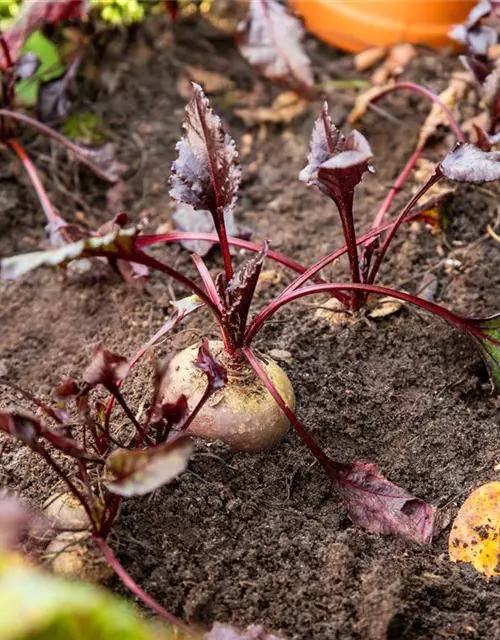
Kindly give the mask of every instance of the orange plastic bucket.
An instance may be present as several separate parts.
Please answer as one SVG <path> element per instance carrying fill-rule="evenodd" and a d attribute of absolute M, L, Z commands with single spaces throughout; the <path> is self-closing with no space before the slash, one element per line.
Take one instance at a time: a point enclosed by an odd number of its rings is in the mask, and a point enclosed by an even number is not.
<path fill-rule="evenodd" d="M 307 29 L 329 44 L 351 52 L 358 52 L 371 46 L 384 46 L 404 42 L 418 43 L 438 47 L 451 44 L 447 34 L 452 25 L 462 22 L 475 4 L 475 0 L 289 0 L 289 4 L 304 20 Z"/>

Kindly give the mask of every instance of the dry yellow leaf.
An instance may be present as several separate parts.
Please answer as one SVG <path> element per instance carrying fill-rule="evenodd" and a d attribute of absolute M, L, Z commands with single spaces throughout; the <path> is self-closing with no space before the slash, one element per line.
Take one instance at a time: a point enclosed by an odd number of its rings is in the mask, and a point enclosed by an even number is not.
<path fill-rule="evenodd" d="M 354 107 L 349 115 L 349 123 L 353 124 L 361 117 L 365 114 L 371 101 L 373 100 L 381 94 L 393 84 L 389 83 L 383 86 L 374 86 L 366 91 L 359 94 L 356 99 Z"/>
<path fill-rule="evenodd" d="M 355 323 L 356 319 L 355 315 L 348 311 L 338 299 L 334 298 L 329 298 L 315 313 L 315 318 L 326 320 L 333 327 L 340 326 L 344 326 Z"/>
<path fill-rule="evenodd" d="M 384 318 L 397 312 L 402 308 L 404 304 L 403 301 L 395 299 L 391 297 L 382 297 L 377 300 L 375 304 L 368 313 L 368 316 L 374 319 Z"/>
<path fill-rule="evenodd" d="M 361 72 L 366 70 L 373 66 L 377 63 L 381 61 L 387 54 L 387 47 L 372 47 L 361 52 L 354 56 L 354 64 L 357 71 Z"/>
<path fill-rule="evenodd" d="M 453 524 L 449 539 L 449 556 L 452 561 L 470 563 L 474 569 L 488 578 L 500 575 L 500 482 L 494 481 L 481 486 L 470 495 L 462 506 Z"/>
<path fill-rule="evenodd" d="M 293 92 L 290 91 L 279 94 L 270 107 L 259 107 L 251 109 L 236 109 L 235 114 L 240 117 L 247 126 L 264 123 L 277 123 L 288 124 L 307 109 L 309 102 Z"/>
<path fill-rule="evenodd" d="M 417 49 L 412 45 L 408 43 L 395 44 L 390 48 L 386 58 L 381 66 L 373 73 L 371 80 L 372 84 L 377 86 L 384 85 L 390 80 L 401 74 L 410 61 L 418 55 Z"/>
<path fill-rule="evenodd" d="M 449 109 L 453 109 L 464 96 L 471 80 L 471 74 L 468 72 L 458 72 L 453 75 L 447 88 L 438 95 L 440 99 Z M 420 131 L 418 146 L 422 149 L 429 138 L 435 134 L 439 126 L 449 126 L 449 121 L 441 106 L 434 102 L 433 105 Z"/>

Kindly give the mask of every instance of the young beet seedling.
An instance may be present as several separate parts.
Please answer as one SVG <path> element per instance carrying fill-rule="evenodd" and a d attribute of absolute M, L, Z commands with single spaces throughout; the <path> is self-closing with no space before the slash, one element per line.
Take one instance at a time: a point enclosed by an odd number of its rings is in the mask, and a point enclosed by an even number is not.
<path fill-rule="evenodd" d="M 314 128 L 308 166 L 302 176 L 328 193 L 339 207 L 348 243 L 308 269 L 282 255 L 248 242 L 227 237 L 224 222 L 224 211 L 233 206 L 241 177 L 234 142 L 224 131 L 201 88 L 194 84 L 193 97 L 186 108 L 185 135 L 177 146 L 178 157 L 173 166 L 170 191 L 176 200 L 211 213 L 218 234 L 175 233 L 162 235 L 140 235 L 136 229 L 115 229 L 106 236 L 81 241 L 54 251 L 42 252 L 6 259 L 2 263 L 3 277 L 14 278 L 40 265 L 65 265 L 74 259 L 97 256 L 135 262 L 169 275 L 194 295 L 179 306 L 177 312 L 146 346 L 198 308 L 205 307 L 212 313 L 221 335 L 221 341 L 212 343 L 212 350 L 227 371 L 227 384 L 192 419 L 188 432 L 224 440 L 237 450 L 258 451 L 275 444 L 286 432 L 287 422 L 275 420 L 275 410 L 269 402 L 270 395 L 330 477 L 334 487 L 345 501 L 351 519 L 371 532 L 395 534 L 413 541 L 429 541 L 432 537 L 434 509 L 389 481 L 371 464 L 338 462 L 330 458 L 314 441 L 295 415 L 293 390 L 284 373 L 268 358 L 256 355 L 252 347 L 253 341 L 268 320 L 283 306 L 302 297 L 326 293 L 336 296 L 347 305 L 357 309 L 366 294 L 390 296 L 408 302 L 445 319 L 472 337 L 484 356 L 496 385 L 500 386 L 500 317 L 481 320 L 463 318 L 443 307 L 407 293 L 369 283 L 369 271 L 356 262 L 358 246 L 388 232 L 374 263 L 378 265 L 387 248 L 387 243 L 402 222 L 413 218 L 412 209 L 426 189 L 443 175 L 456 181 L 481 182 L 500 178 L 500 163 L 496 154 L 488 153 L 468 144 L 458 146 L 437 166 L 433 177 L 408 204 L 397 218 L 361 236 L 352 238 L 352 191 L 367 168 L 371 153 L 365 138 L 354 132 L 346 139 L 335 129 L 324 106 Z M 201 279 L 201 286 L 169 266 L 148 255 L 143 249 L 156 243 L 177 241 L 181 239 L 220 242 L 225 270 L 213 280 L 201 258 L 193 256 Z M 193 346 L 182 352 L 169 364 L 160 393 L 164 402 L 170 403 L 181 393 L 187 396 L 190 409 L 205 398 L 194 362 L 197 347 Z M 248 323 L 249 308 L 265 255 L 301 273 L 283 292 Z M 326 283 L 318 277 L 319 271 L 345 253 L 350 259 L 353 282 Z M 256 252 L 256 256 L 235 270 L 229 249 L 231 244 Z M 105 412 L 108 420 L 112 401 Z M 135 364 L 144 348 L 130 364 Z"/>

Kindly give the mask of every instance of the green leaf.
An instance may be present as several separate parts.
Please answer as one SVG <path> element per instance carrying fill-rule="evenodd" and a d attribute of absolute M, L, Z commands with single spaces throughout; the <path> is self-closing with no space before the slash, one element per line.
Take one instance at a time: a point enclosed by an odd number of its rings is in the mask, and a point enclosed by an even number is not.
<path fill-rule="evenodd" d="M 27 40 L 22 49 L 22 53 L 33 53 L 38 56 L 41 64 L 34 76 L 25 80 L 20 81 L 16 87 L 16 94 L 17 102 L 25 106 L 34 106 L 37 102 L 39 87 L 41 82 L 50 80 L 59 77 L 65 72 L 66 68 L 62 63 L 56 46 L 53 42 L 44 36 L 40 31 L 36 31 Z"/>
<path fill-rule="evenodd" d="M 107 139 L 102 130 L 102 120 L 98 114 L 87 112 L 77 114 L 69 119 L 63 124 L 62 131 L 64 135 L 78 144 L 93 145 L 103 144 Z"/>
<path fill-rule="evenodd" d="M 93 586 L 79 582 L 63 580 L 47 574 L 28 564 L 18 556 L 9 554 L 0 555 L 0 639 L 5 640 L 89 640 L 95 638 L 101 640 L 172 640 L 181 637 L 159 627 L 149 625 L 138 618 L 128 604 Z"/>
<path fill-rule="evenodd" d="M 469 321 L 472 330 L 469 330 L 469 333 L 481 352 L 486 364 L 491 378 L 497 391 L 500 391 L 500 313 L 488 318 Z"/>
<path fill-rule="evenodd" d="M 97 256 L 103 251 L 119 256 L 132 251 L 138 230 L 134 228 L 114 230 L 104 236 L 87 238 L 52 250 L 35 252 L 10 257 L 2 259 L 0 263 L 0 278 L 7 280 L 14 280 L 41 266 L 57 266 L 66 267 L 71 261 L 83 258 Z"/>
<path fill-rule="evenodd" d="M 104 483 L 108 490 L 116 494 L 127 497 L 147 494 L 178 477 L 186 468 L 193 449 L 193 444 L 189 435 L 182 434 L 165 444 L 141 450 L 117 450 L 109 456 L 106 466 L 108 471 L 114 479 Z"/>

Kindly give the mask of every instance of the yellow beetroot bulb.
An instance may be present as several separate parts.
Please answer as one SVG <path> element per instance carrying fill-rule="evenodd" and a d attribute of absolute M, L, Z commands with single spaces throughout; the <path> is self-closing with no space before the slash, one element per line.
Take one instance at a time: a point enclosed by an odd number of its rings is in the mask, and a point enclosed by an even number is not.
<path fill-rule="evenodd" d="M 244 363 L 236 368 L 232 367 L 221 341 L 210 341 L 209 347 L 213 356 L 228 368 L 228 381 L 226 386 L 216 392 L 206 403 L 189 428 L 188 432 L 201 438 L 223 441 L 235 451 L 256 452 L 267 450 L 279 443 L 289 430 L 290 423 L 263 384 L 248 364 Z M 194 409 L 206 389 L 207 381 L 205 374 L 194 366 L 198 355 L 199 343 L 189 347 L 180 352 L 170 361 L 164 380 L 162 393 L 164 402 L 175 402 L 182 393 L 187 397 L 190 411 Z M 260 362 L 272 382 L 289 407 L 294 411 L 295 405 L 295 395 L 289 378 L 280 366 L 270 358 L 259 358 Z"/>

